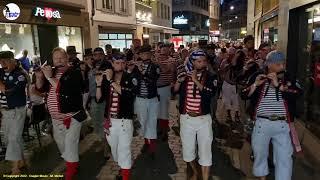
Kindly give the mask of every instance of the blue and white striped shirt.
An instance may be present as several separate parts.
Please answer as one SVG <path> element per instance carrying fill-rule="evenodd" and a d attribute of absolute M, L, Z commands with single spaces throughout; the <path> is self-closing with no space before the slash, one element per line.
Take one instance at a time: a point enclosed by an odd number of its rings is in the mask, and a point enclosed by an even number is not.
<path fill-rule="evenodd" d="M 265 97 L 265 92 L 269 84 L 267 83 L 264 88 L 263 92 L 263 96 L 257 110 L 257 116 L 270 116 L 275 115 L 282 116 L 286 116 L 286 111 L 283 98 L 282 99 L 282 94 L 279 90 L 279 101 L 277 100 L 276 95 L 276 90 L 274 87 L 270 86 L 266 95 Z"/>

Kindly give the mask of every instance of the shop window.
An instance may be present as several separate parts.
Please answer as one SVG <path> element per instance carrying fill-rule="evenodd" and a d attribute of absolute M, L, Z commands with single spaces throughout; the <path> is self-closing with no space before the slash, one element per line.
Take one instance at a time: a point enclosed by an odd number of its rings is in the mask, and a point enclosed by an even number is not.
<path fill-rule="evenodd" d="M 28 56 L 32 58 L 35 54 L 34 49 L 34 44 L 32 30 L 32 25 L 22 24 L 4 23 L 0 23 L 0 51 L 6 51 L 10 50 L 11 51 L 15 54 L 15 58 L 19 58 L 22 57 L 22 52 L 24 49 L 28 50 L 29 54 Z"/>
<path fill-rule="evenodd" d="M 78 52 L 82 53 L 83 45 L 81 29 L 80 27 L 73 27 L 63 26 L 59 26 L 57 27 L 58 33 L 59 47 L 65 48 L 68 46 L 75 46 L 77 51 Z M 82 59 L 82 56 L 78 56 L 79 59 Z"/>
<path fill-rule="evenodd" d="M 289 72 L 294 73 L 297 78 L 304 89 L 304 96 L 298 99 L 297 105 L 297 109 L 300 116 L 298 118 L 304 121 L 307 128 L 320 139 L 320 67 L 320 4 L 314 6 L 304 7 L 290 11 L 289 28 L 289 33 L 288 42 L 292 42 L 288 44 L 288 64 Z"/>
<path fill-rule="evenodd" d="M 118 34 L 118 39 L 125 39 L 126 37 L 126 35 L 124 34 Z"/>
<path fill-rule="evenodd" d="M 132 44 L 132 40 L 133 36 L 132 34 L 126 34 L 118 33 L 120 34 L 108 33 L 101 33 L 103 34 L 99 34 L 99 47 L 100 47 L 104 48 L 106 44 L 111 44 L 113 48 L 118 49 L 120 49 L 120 51 L 123 51 L 124 48 L 130 48 L 131 44 Z"/>
<path fill-rule="evenodd" d="M 109 39 L 117 39 L 117 34 L 109 34 Z"/>
<path fill-rule="evenodd" d="M 126 39 L 132 39 L 133 37 L 133 35 L 131 34 L 126 34 Z"/>

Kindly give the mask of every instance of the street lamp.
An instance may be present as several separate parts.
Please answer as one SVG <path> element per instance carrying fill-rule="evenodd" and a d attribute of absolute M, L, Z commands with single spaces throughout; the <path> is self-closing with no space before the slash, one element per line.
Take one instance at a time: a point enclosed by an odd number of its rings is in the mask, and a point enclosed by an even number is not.
<path fill-rule="evenodd" d="M 234 6 L 230 6 L 230 10 L 234 10 Z"/>
<path fill-rule="evenodd" d="M 232 20 L 229 20 L 229 22 L 232 22 Z"/>
<path fill-rule="evenodd" d="M 235 19 L 238 19 L 238 16 L 235 16 Z"/>

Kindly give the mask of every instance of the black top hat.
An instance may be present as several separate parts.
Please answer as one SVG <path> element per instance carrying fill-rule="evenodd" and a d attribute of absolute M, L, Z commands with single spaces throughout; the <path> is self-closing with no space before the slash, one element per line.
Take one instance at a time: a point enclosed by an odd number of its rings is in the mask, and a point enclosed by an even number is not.
<path fill-rule="evenodd" d="M 67 54 L 81 54 L 78 52 L 76 52 L 76 47 L 74 46 L 67 46 L 66 48 Z"/>
<path fill-rule="evenodd" d="M 104 53 L 104 50 L 100 47 L 96 47 L 98 48 L 95 48 L 93 52 L 100 52 Z"/>
<path fill-rule="evenodd" d="M 151 52 L 152 51 L 152 47 L 149 45 L 144 45 L 140 48 L 139 53 L 147 52 Z"/>
<path fill-rule="evenodd" d="M 170 48 L 171 46 L 171 44 L 167 43 L 163 43 L 158 47 L 163 48 L 167 47 Z"/>
<path fill-rule="evenodd" d="M 13 52 L 9 51 L 1 51 L 0 54 L 0 59 L 14 59 L 14 55 Z"/>
<path fill-rule="evenodd" d="M 85 57 L 88 56 L 93 55 L 92 48 L 86 48 L 83 56 Z"/>

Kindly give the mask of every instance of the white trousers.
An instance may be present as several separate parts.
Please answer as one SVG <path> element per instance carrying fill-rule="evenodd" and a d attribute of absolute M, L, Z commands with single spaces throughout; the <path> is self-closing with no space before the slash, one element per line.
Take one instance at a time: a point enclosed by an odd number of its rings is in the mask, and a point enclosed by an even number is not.
<path fill-rule="evenodd" d="M 182 144 L 183 158 L 185 162 L 190 162 L 196 159 L 196 144 L 198 144 L 198 148 L 199 164 L 202 166 L 212 166 L 212 152 L 211 147 L 213 139 L 212 123 L 212 119 L 210 115 L 199 116 L 197 117 L 192 117 L 186 114 L 180 115 L 180 126 L 181 124 L 180 132 Z"/>
<path fill-rule="evenodd" d="M 4 137 L 5 143 L 7 146 L 6 154 L 5 156 L 5 160 L 14 161 L 22 160 L 23 150 L 23 144 L 22 135 L 24 127 L 24 124 L 26 116 L 26 107 L 21 107 L 13 109 L 7 110 L 1 109 L 2 115 L 2 128 L 4 132 Z"/>
<path fill-rule="evenodd" d="M 106 135 L 107 140 L 111 148 L 112 155 L 115 162 L 117 162 L 121 169 L 131 169 L 132 164 L 131 145 L 133 134 L 133 124 L 132 120 L 124 119 L 111 119 L 110 135 Z"/>
<path fill-rule="evenodd" d="M 140 132 L 141 136 L 142 136 L 147 139 L 157 139 L 157 119 L 159 108 L 159 102 L 157 98 L 147 99 L 137 97 L 135 103 L 135 107 L 137 115 L 137 117 L 141 125 Z"/>
<path fill-rule="evenodd" d="M 254 128 L 252 136 L 252 146 L 254 157 L 253 174 L 259 177 L 263 176 L 267 176 L 269 173 L 268 163 L 269 147 L 270 141 L 273 146 L 273 161 L 275 165 L 275 180 L 291 180 L 292 176 L 292 172 L 293 162 L 292 157 L 293 151 L 293 147 L 290 135 L 290 131 L 289 124 L 285 121 L 271 121 L 267 119 L 257 118 Z"/>
<path fill-rule="evenodd" d="M 234 85 L 232 85 L 224 81 L 222 87 L 222 101 L 225 106 L 226 109 L 228 110 L 239 111 L 240 107 L 239 101 L 239 97 L 236 91 L 236 86 Z"/>
<path fill-rule="evenodd" d="M 170 85 L 165 87 L 159 88 L 157 89 L 160 97 L 160 107 L 158 115 L 158 119 L 162 119 L 167 120 L 169 119 L 169 114 L 168 110 L 169 106 L 169 101 L 171 94 L 171 87 Z"/>
<path fill-rule="evenodd" d="M 69 129 L 68 129 L 64 126 L 63 121 L 55 120 L 53 118 L 52 122 L 53 126 L 53 135 L 58 147 L 60 152 L 62 155 L 61 156 L 65 161 L 70 162 L 78 162 L 79 160 L 79 142 L 81 127 L 82 123 L 81 123 L 74 119 L 71 120 L 71 123 Z"/>

